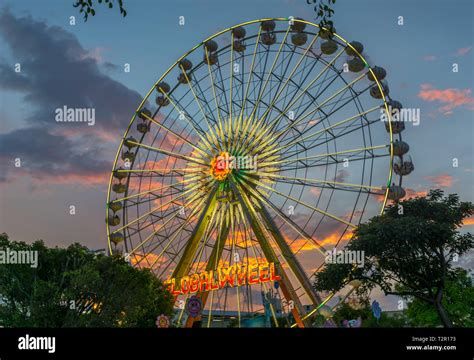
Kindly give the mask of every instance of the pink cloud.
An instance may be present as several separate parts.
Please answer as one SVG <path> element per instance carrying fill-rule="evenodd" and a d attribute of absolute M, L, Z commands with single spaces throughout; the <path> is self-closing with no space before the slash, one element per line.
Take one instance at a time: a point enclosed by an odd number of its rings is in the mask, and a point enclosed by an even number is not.
<path fill-rule="evenodd" d="M 456 50 L 456 54 L 457 56 L 461 56 L 465 55 L 470 52 L 470 51 L 472 48 L 472 46 L 466 46 L 468 47 L 463 47 Z"/>
<path fill-rule="evenodd" d="M 446 188 L 451 187 L 454 181 L 453 177 L 451 175 L 445 174 L 439 174 L 441 175 L 433 176 L 426 176 L 423 178 L 429 181 L 430 181 L 436 186 L 440 188 Z"/>
<path fill-rule="evenodd" d="M 451 114 L 454 109 L 460 107 L 466 107 L 470 110 L 474 110 L 474 99 L 471 94 L 471 89 L 458 89 L 454 88 L 442 89 L 435 89 L 432 85 L 428 84 L 421 84 L 421 89 L 418 94 L 418 97 L 426 101 L 431 102 L 435 101 L 444 104 L 438 110 L 446 115 Z"/>

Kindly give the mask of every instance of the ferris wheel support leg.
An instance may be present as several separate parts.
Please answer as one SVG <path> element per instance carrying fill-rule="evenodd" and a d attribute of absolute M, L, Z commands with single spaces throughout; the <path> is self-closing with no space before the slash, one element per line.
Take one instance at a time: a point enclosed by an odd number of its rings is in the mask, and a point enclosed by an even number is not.
<path fill-rule="evenodd" d="M 309 280 L 300 264 L 293 254 L 289 246 L 281 234 L 279 230 L 265 206 L 260 202 L 262 216 L 267 225 L 268 229 L 272 235 L 280 249 L 283 256 L 292 270 L 298 280 L 313 304 L 315 308 L 319 306 L 322 302 L 322 301 Z M 332 320 L 329 321 L 332 323 Z"/>
<path fill-rule="evenodd" d="M 184 276 L 188 273 L 192 263 L 193 258 L 198 248 L 201 239 L 210 221 L 216 202 L 216 190 L 214 189 L 209 195 L 204 207 L 199 218 L 197 225 L 194 229 L 187 243 L 184 251 L 171 277 L 174 278 L 180 278 Z"/>
<path fill-rule="evenodd" d="M 295 305 L 291 310 L 292 313 L 298 326 L 302 328 L 311 326 L 309 320 L 303 320 L 305 312 L 297 294 L 287 276 L 273 249 L 266 238 L 263 230 L 259 224 L 260 222 L 256 214 L 256 212 L 253 206 L 250 202 L 246 194 L 238 190 L 232 180 L 230 183 L 233 190 L 240 201 L 243 211 L 247 218 L 266 258 L 269 262 L 273 262 L 278 273 L 281 277 L 281 288 L 284 296 L 288 302 L 292 300 Z"/>
<path fill-rule="evenodd" d="M 283 237 L 268 211 L 264 205 L 260 202 L 261 208 L 261 214 L 266 224 L 268 229 L 272 235 L 281 251 L 282 254 L 298 280 L 306 292 L 311 301 L 316 308 L 322 301 L 318 295 L 315 291 L 305 272 L 300 264 L 293 254 L 292 250 Z"/>
<path fill-rule="evenodd" d="M 217 241 L 217 246 L 214 246 L 206 266 L 206 271 L 214 270 L 220 259 L 224 248 L 225 242 L 229 233 L 230 228 L 227 224 L 221 232 Z M 201 292 L 196 295 L 201 299 L 202 305 L 202 309 L 204 309 L 209 295 L 209 291 L 205 292 Z M 203 318 L 199 315 L 200 316 L 194 318 L 190 316 L 187 319 L 184 327 L 188 328 L 192 328 L 194 321 L 199 321 Z"/>

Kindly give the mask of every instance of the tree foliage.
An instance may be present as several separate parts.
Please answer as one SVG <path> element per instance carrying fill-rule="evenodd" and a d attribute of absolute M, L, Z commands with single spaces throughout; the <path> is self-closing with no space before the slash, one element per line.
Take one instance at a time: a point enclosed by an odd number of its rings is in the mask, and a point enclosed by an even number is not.
<path fill-rule="evenodd" d="M 30 245 L 22 242 L 12 242 L 5 233 L 0 238 L 0 249 L 23 250 L 38 251 L 39 267 L 33 268 L 27 264 L 0 264 L 0 325 L 7 327 L 154 327 L 157 316 L 161 314 L 172 315 L 172 296 L 149 270 L 140 270 L 132 267 L 119 256 L 110 257 L 93 254 L 79 244 L 72 245 L 65 249 L 57 248 L 47 248 L 42 241 L 37 241 Z"/>
<path fill-rule="evenodd" d="M 459 230 L 464 219 L 474 214 L 474 205 L 469 202 L 461 202 L 457 194 L 445 196 L 442 190 L 431 190 L 427 196 L 406 200 L 388 207 L 384 215 L 375 217 L 357 227 L 346 249 L 364 252 L 365 262 L 363 267 L 355 267 L 351 264 L 328 264 L 325 269 L 317 274 L 315 284 L 317 290 L 338 291 L 353 279 L 362 280 L 358 293 L 367 293 L 377 286 L 387 295 L 393 294 L 417 299 L 430 305 L 435 309 L 443 325 L 452 327 L 452 323 L 444 307 L 443 297 L 447 281 L 456 277 L 457 272 L 452 261 L 474 248 L 473 235 L 469 233 L 461 234 Z"/>
<path fill-rule="evenodd" d="M 446 282 L 445 290 L 443 300 L 443 304 L 452 321 L 454 326 L 459 327 L 465 327 L 474 328 L 474 287 L 469 272 L 461 268 L 457 268 L 453 277 Z M 409 303 L 408 308 L 405 312 L 409 325 L 417 327 L 422 326 L 437 327 L 443 325 L 435 309 L 425 302 L 415 298 Z"/>
<path fill-rule="evenodd" d="M 314 10 L 316 14 L 316 19 L 320 19 L 319 25 L 332 31 L 333 27 L 333 22 L 331 18 L 335 11 L 331 8 L 331 4 L 335 4 L 337 0 L 306 0 L 308 5 L 314 4 Z"/>
<path fill-rule="evenodd" d="M 87 21 L 89 15 L 94 16 L 96 12 L 95 7 L 94 0 L 76 0 L 73 5 L 74 7 L 79 8 L 80 13 L 82 13 L 84 17 L 84 21 Z M 107 6 L 111 9 L 114 7 L 115 0 L 97 0 L 98 4 L 103 4 Z M 123 6 L 123 0 L 117 0 L 117 1 L 119 7 L 120 13 L 124 18 L 127 14 L 127 13 Z"/>

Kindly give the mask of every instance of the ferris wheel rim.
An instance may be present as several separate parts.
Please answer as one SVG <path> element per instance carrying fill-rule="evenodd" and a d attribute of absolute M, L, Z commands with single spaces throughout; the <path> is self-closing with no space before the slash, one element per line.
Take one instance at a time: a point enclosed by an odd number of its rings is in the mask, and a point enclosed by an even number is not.
<path fill-rule="evenodd" d="M 143 107 L 159 84 L 179 63 L 179 62 L 204 45 L 208 41 L 213 39 L 240 26 L 245 26 L 270 20 L 277 21 L 289 21 L 291 18 L 262 18 L 237 24 L 216 33 L 202 41 L 184 54 L 170 66 L 166 72 L 156 81 L 137 108 L 120 142 L 115 158 L 112 169 L 116 169 L 120 152 L 124 145 L 127 136 L 139 112 Z M 378 79 L 375 75 L 371 67 L 360 53 L 347 41 L 335 32 L 333 34 L 348 47 L 351 47 L 360 59 L 364 61 L 369 71 L 373 76 L 381 94 L 387 116 L 391 119 L 391 114 L 388 108 L 388 104 L 386 95 L 382 86 Z M 392 132 L 391 121 L 389 121 L 389 126 L 390 142 L 388 146 L 390 147 L 389 176 L 387 184 L 391 183 L 392 177 L 393 149 L 393 136 Z M 107 199 L 106 215 L 109 211 L 108 205 L 111 201 L 111 197 L 113 180 L 113 170 L 110 176 Z M 314 23 L 305 20 L 297 19 L 292 19 L 296 22 L 301 22 L 319 29 L 326 29 Z M 113 253 L 110 237 L 109 223 L 106 224 L 109 249 L 110 253 Z M 381 207 L 381 213 L 386 206 L 389 189 L 386 188 L 383 203 Z"/>

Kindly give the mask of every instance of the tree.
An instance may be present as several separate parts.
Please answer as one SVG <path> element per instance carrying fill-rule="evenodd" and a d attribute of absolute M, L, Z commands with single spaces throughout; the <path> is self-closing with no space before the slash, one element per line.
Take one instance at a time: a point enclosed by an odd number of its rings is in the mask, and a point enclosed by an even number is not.
<path fill-rule="evenodd" d="M 385 313 L 381 313 L 380 319 L 376 319 L 373 314 L 369 303 L 364 303 L 364 306 L 356 309 L 347 303 L 342 303 L 337 309 L 334 313 L 333 319 L 338 326 L 342 326 L 343 320 L 351 320 L 360 318 L 362 321 L 362 327 L 366 328 L 379 327 L 387 328 L 390 327 L 402 327 L 406 325 L 407 321 L 405 317 L 401 315 L 390 317 Z"/>
<path fill-rule="evenodd" d="M 0 264 L 0 325 L 7 327 L 154 327 L 157 316 L 161 314 L 171 316 L 173 311 L 173 302 L 171 294 L 165 289 L 160 281 L 147 269 L 140 270 L 131 266 L 118 256 L 109 257 L 93 254 L 84 247 L 78 244 L 71 245 L 67 249 L 55 248 L 47 248 L 42 241 L 37 241 L 30 245 L 22 242 L 12 242 L 5 233 L 0 238 L 0 250 L 5 249 L 38 252 L 39 266 L 33 269 L 29 264 Z"/>
<path fill-rule="evenodd" d="M 445 292 L 443 299 L 443 304 L 452 321 L 454 326 L 459 327 L 465 327 L 474 328 L 474 287 L 470 275 L 465 269 L 457 268 L 453 277 L 446 282 Z M 410 326 L 425 326 L 436 327 L 442 325 L 437 313 L 433 307 L 426 303 L 415 298 L 409 303 L 408 308 L 405 312 Z"/>
<path fill-rule="evenodd" d="M 427 196 L 406 200 L 388 207 L 384 215 L 374 217 L 364 224 L 360 224 L 355 230 L 352 238 L 347 245 L 346 250 L 363 252 L 365 262 L 362 267 L 356 267 L 351 264 L 327 264 L 323 270 L 316 275 L 315 286 L 316 290 L 337 291 L 354 279 L 360 280 L 362 284 L 357 293 L 366 293 L 377 286 L 387 295 L 396 295 L 417 299 L 431 306 L 437 313 L 442 324 L 447 327 L 452 327 L 452 322 L 445 308 L 444 294 L 447 282 L 455 278 L 458 271 L 453 267 L 453 261 L 472 249 L 474 245 L 473 235 L 469 233 L 461 234 L 459 230 L 464 219 L 474 213 L 474 205 L 469 202 L 460 202 L 458 195 L 452 194 L 445 197 L 442 190 L 431 190 Z"/>
<path fill-rule="evenodd" d="M 89 15 L 95 16 L 94 0 L 76 0 L 73 5 L 74 7 L 78 7 L 80 12 L 84 17 L 84 21 L 87 21 Z M 123 6 L 123 0 L 117 0 L 119 7 L 120 12 L 123 17 L 127 16 L 127 13 Z M 114 0 L 97 0 L 100 5 L 104 1 L 104 5 L 107 5 L 111 9 L 114 5 Z"/>

